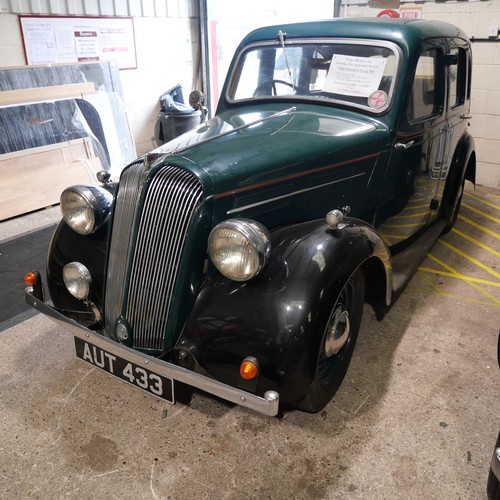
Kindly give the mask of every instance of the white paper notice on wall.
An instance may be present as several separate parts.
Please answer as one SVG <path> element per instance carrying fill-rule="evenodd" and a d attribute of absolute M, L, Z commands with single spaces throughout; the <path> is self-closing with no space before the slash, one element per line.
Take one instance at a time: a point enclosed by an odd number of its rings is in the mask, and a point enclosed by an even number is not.
<path fill-rule="evenodd" d="M 101 61 L 113 59 L 117 61 L 119 69 L 133 69 L 137 68 L 133 18 L 123 17 L 118 18 L 104 17 L 84 17 L 19 16 L 22 32 L 27 65 Z"/>
<path fill-rule="evenodd" d="M 386 59 L 379 57 L 362 57 L 338 54 L 334 54 L 330 66 L 325 82 L 323 90 L 332 93 L 349 96 L 368 97 L 379 88 L 383 76 L 386 63 Z"/>

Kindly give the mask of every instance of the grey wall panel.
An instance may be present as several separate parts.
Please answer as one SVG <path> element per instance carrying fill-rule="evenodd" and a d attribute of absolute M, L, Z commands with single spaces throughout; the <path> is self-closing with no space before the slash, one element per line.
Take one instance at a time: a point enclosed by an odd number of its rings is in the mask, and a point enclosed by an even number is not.
<path fill-rule="evenodd" d="M 0 13 L 51 15 L 102 16 L 161 17 L 196 17 L 198 0 L 0 0 Z"/>

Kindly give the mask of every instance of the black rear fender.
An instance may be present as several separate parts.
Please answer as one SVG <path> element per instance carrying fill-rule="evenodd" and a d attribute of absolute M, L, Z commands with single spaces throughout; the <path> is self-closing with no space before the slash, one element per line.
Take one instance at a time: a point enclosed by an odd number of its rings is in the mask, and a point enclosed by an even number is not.
<path fill-rule="evenodd" d="M 449 174 L 447 178 L 443 194 L 443 201 L 441 207 L 441 213 L 447 224 L 451 223 L 454 214 L 455 208 L 460 199 L 462 186 L 465 180 L 468 180 L 474 184 L 476 179 L 476 160 L 474 139 L 467 131 L 462 137 L 458 144 L 453 156 Z"/>

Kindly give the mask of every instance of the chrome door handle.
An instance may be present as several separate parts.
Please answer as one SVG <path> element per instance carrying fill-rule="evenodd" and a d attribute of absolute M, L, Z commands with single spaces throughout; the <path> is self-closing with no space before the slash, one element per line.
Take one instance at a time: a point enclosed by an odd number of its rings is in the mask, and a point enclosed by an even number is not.
<path fill-rule="evenodd" d="M 413 140 L 406 143 L 399 142 L 395 143 L 394 148 L 398 150 L 406 150 L 410 148 L 414 143 L 414 141 Z"/>
<path fill-rule="evenodd" d="M 464 114 L 460 115 L 460 118 L 463 119 L 471 119 L 472 117 L 472 115 L 470 114 Z"/>

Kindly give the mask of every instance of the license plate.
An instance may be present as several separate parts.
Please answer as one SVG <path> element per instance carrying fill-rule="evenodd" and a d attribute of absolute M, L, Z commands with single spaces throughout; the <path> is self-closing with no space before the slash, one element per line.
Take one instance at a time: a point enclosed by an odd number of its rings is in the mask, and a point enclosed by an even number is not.
<path fill-rule="evenodd" d="M 167 377 L 157 374 L 152 371 L 122 358 L 75 336 L 75 348 L 77 357 L 125 381 L 173 404 L 175 401 L 174 397 L 173 380 Z"/>

